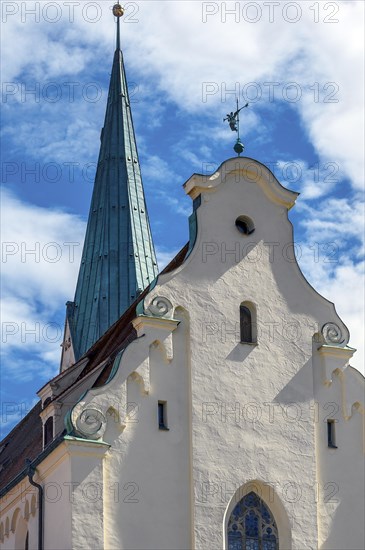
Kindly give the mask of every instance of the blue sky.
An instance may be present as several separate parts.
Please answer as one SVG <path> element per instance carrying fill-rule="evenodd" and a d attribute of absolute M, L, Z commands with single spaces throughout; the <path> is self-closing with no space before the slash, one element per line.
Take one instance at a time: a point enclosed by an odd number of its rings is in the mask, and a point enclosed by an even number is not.
<path fill-rule="evenodd" d="M 290 215 L 294 226 L 299 264 L 312 286 L 333 302 L 351 332 L 350 345 L 358 349 L 351 364 L 363 372 L 364 235 L 363 104 L 363 2 L 211 2 L 167 1 L 126 2 L 126 15 L 122 21 L 122 42 L 146 196 L 160 269 L 188 240 L 188 218 L 191 208 L 190 199 L 184 195 L 182 184 L 193 172 L 210 173 L 233 154 L 234 135 L 221 120 L 235 106 L 235 97 L 250 104 L 241 116 L 241 137 L 245 145 L 245 154 L 268 165 L 282 184 L 302 193 Z M 75 2 L 2 2 L 2 242 L 2 346 L 1 391 L 3 436 L 36 403 L 36 391 L 58 371 L 66 301 L 73 298 L 97 159 L 115 41 L 115 27 L 111 13 L 112 2 Z"/>

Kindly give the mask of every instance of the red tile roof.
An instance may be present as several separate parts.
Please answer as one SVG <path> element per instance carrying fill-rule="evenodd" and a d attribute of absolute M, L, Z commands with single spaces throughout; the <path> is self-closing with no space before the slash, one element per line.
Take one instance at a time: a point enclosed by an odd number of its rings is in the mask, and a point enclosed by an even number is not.
<path fill-rule="evenodd" d="M 38 402 L 33 408 L 14 428 L 0 443 L 0 489 L 4 488 L 13 478 L 25 468 L 25 460 L 28 458 L 32 460 L 42 451 L 42 423 L 39 415 L 41 411 L 41 402 Z"/>

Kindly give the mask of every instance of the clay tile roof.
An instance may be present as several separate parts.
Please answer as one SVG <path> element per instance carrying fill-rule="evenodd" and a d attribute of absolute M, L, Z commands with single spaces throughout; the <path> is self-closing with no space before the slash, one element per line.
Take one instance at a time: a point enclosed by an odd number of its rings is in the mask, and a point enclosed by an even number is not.
<path fill-rule="evenodd" d="M 25 459 L 28 458 L 32 460 L 37 457 L 42 450 L 42 423 L 39 415 L 41 411 L 41 402 L 38 402 L 33 408 L 14 428 L 0 443 L 0 490 L 4 487 L 19 473 L 25 468 Z"/>

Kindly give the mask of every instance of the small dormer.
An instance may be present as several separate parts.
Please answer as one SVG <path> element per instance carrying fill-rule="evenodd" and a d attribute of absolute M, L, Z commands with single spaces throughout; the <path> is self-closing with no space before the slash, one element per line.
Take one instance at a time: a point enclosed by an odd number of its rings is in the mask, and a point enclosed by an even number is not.
<path fill-rule="evenodd" d="M 53 440 L 55 436 L 55 419 L 57 412 L 59 408 L 56 403 L 52 401 L 52 397 L 48 395 L 42 402 L 42 410 L 40 416 L 42 421 L 43 435 L 43 449 L 49 445 Z"/>

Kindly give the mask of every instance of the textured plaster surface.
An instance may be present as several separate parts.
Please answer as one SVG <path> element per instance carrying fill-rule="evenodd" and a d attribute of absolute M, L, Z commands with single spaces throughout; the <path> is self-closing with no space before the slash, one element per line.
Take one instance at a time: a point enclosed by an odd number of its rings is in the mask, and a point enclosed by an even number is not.
<path fill-rule="evenodd" d="M 145 314 L 134 321 L 139 338 L 126 347 L 114 378 L 102 388 L 91 389 L 72 410 L 72 421 L 76 427 L 83 411 L 96 410 L 102 419 L 97 434 L 110 448 L 98 451 L 98 442 L 69 444 L 69 472 L 58 470 L 59 478 L 79 481 L 72 504 L 62 503 L 72 509 L 64 524 L 72 530 L 72 548 L 125 549 L 182 549 L 211 550 L 227 548 L 226 526 L 235 502 L 254 489 L 272 510 L 278 527 L 280 549 L 363 549 L 363 445 L 361 435 L 363 419 L 363 378 L 347 364 L 354 350 L 324 345 L 319 335 L 324 324 L 335 323 L 346 339 L 347 330 L 332 304 L 315 292 L 302 275 L 292 253 L 293 234 L 287 213 L 297 195 L 282 188 L 257 162 L 260 180 L 255 181 L 245 159 L 225 162 L 221 171 L 210 179 L 195 176 L 184 186 L 192 197 L 202 193 L 201 206 L 197 209 L 198 229 L 196 244 L 188 259 L 175 271 L 159 277 L 157 284 L 145 299 Z M 239 307 L 244 301 L 255 305 L 257 321 L 257 343 L 240 343 Z M 249 216 L 256 226 L 253 234 L 244 236 L 234 227 L 237 216 Z M 327 448 L 327 418 L 335 418 L 337 450 Z M 100 483 L 100 499 L 93 503 L 83 501 L 83 488 Z M 166 402 L 168 430 L 158 430 L 157 401 Z M 150 303 L 162 296 L 168 309 L 161 318 L 151 314 Z"/>

